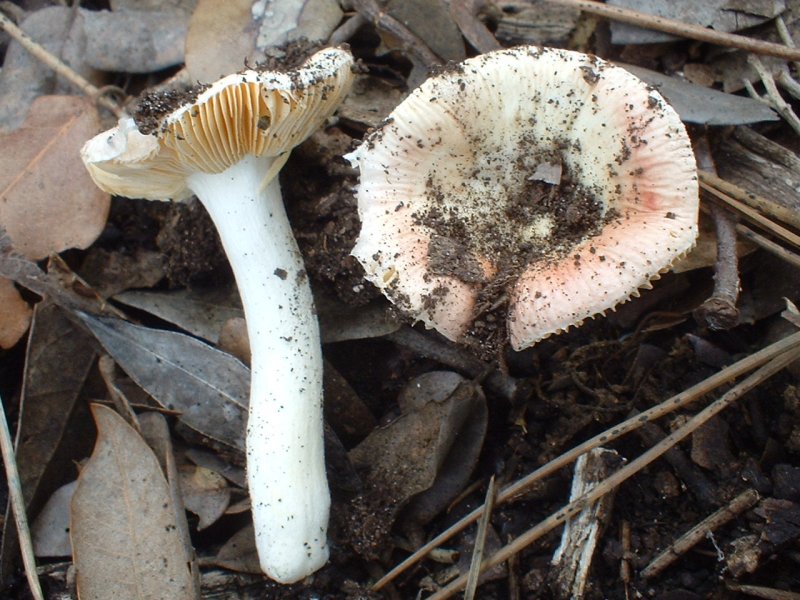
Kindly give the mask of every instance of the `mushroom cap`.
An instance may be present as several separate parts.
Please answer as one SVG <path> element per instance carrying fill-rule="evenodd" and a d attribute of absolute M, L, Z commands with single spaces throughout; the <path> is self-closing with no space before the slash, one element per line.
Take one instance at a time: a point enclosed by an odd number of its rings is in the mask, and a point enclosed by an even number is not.
<path fill-rule="evenodd" d="M 512 347 L 520 350 L 625 301 L 691 249 L 697 234 L 698 187 L 692 147 L 680 118 L 657 92 L 624 70 L 593 56 L 562 50 L 523 46 L 471 58 L 428 80 L 406 98 L 349 158 L 361 171 L 357 205 L 363 228 L 353 252 L 374 284 L 403 311 L 454 341 L 463 341 L 483 315 L 508 304 L 506 323 Z"/>
<path fill-rule="evenodd" d="M 224 77 L 173 109 L 176 100 L 166 99 L 166 107 L 153 100 L 148 105 L 151 134 L 142 132 L 131 117 L 122 118 L 116 127 L 93 138 L 84 145 L 81 155 L 95 183 L 105 191 L 121 196 L 147 198 L 155 200 L 185 200 L 193 194 L 186 185 L 186 177 L 194 172 L 221 173 L 248 155 L 286 158 L 291 150 L 323 124 L 339 105 L 351 86 L 353 57 L 345 48 L 328 48 L 313 54 L 299 69 L 283 72 L 248 70 Z M 276 174 L 283 162 L 276 161 L 278 167 L 271 170 L 264 184 Z"/>

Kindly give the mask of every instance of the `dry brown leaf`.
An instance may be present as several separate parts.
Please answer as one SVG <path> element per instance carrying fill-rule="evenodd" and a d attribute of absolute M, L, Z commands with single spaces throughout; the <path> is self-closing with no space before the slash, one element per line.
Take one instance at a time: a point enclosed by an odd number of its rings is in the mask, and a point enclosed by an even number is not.
<path fill-rule="evenodd" d="M 93 454 L 81 473 L 72 503 L 71 536 L 74 563 L 77 568 L 77 586 L 81 600 L 129 600 L 193 599 L 195 594 L 188 564 L 190 560 L 182 545 L 173 510 L 168 486 L 155 455 L 140 436 L 113 409 L 93 404 L 92 411 L 98 430 L 98 437 Z"/>
<path fill-rule="evenodd" d="M 212 82 L 224 75 L 241 70 L 244 66 L 246 60 L 253 62 L 258 58 L 255 48 L 257 25 L 253 22 L 252 11 L 252 2 L 248 0 L 232 0 L 225 2 L 214 0 L 200 0 L 190 20 L 186 42 L 185 63 L 193 81 Z"/>
<path fill-rule="evenodd" d="M 211 470 L 203 467 L 190 465 L 182 465 L 179 471 L 180 486 L 185 508 L 199 517 L 197 529 L 202 530 L 210 526 L 224 515 L 230 502 L 231 492 L 224 477 Z"/>
<path fill-rule="evenodd" d="M 28 329 L 31 319 L 32 309 L 22 298 L 11 280 L 0 278 L 0 313 L 0 349 L 8 349 L 15 345 Z"/>
<path fill-rule="evenodd" d="M 86 99 L 69 96 L 42 96 L 35 100 L 24 123 L 18 129 L 0 136 L 0 223 L 12 238 L 16 250 L 33 259 L 39 259 L 69 248 L 84 248 L 90 245 L 102 231 L 106 221 L 110 202 L 109 196 L 95 186 L 82 164 L 79 154 L 82 144 L 100 129 L 97 109 Z"/>

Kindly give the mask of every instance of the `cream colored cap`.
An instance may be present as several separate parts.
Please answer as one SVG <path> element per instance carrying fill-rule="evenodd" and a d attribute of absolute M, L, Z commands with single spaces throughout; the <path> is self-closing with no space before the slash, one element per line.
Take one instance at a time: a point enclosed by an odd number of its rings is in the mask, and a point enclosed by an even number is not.
<path fill-rule="evenodd" d="M 116 195 L 163 200 L 184 200 L 192 195 L 185 183 L 186 176 L 194 172 L 220 173 L 247 155 L 280 157 L 311 135 L 336 109 L 351 87 L 353 58 L 348 49 L 328 48 L 316 53 L 295 71 L 279 72 L 249 70 L 224 77 L 160 119 L 151 135 L 140 132 L 131 118 L 122 119 L 118 126 L 89 140 L 82 150 L 82 157 L 97 186 Z M 269 175 L 275 176 L 281 163 Z"/>
<path fill-rule="evenodd" d="M 407 314 L 457 341 L 475 333 L 478 321 L 499 305 L 509 307 L 505 319 L 512 347 L 519 350 L 628 299 L 693 246 L 697 231 L 698 188 L 692 147 L 678 115 L 658 93 L 629 73 L 596 57 L 568 51 L 524 46 L 471 58 L 426 81 L 392 112 L 388 119 L 349 158 L 361 168 L 358 202 L 362 228 L 353 253 L 365 268 L 368 278 Z"/>

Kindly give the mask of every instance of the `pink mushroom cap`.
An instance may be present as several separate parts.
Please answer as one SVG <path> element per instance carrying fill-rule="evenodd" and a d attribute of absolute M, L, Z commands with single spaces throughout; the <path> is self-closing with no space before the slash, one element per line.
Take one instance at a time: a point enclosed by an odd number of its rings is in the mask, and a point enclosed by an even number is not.
<path fill-rule="evenodd" d="M 691 249 L 697 234 L 698 189 L 694 156 L 682 121 L 661 95 L 628 72 L 594 56 L 562 50 L 523 46 L 471 58 L 422 83 L 348 158 L 359 167 L 358 209 L 363 227 L 353 252 L 374 284 L 404 312 L 452 340 L 462 341 L 490 311 L 507 306 L 505 324 L 512 347 L 518 350 L 623 303 Z"/>

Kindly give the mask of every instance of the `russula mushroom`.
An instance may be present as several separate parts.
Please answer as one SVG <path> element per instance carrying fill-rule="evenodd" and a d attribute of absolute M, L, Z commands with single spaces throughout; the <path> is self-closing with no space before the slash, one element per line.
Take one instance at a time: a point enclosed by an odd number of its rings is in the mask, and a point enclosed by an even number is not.
<path fill-rule="evenodd" d="M 570 51 L 524 46 L 488 53 L 448 68 L 417 87 L 347 159 L 359 168 L 358 209 L 362 226 L 353 254 L 364 267 L 367 277 L 402 311 L 452 340 L 476 342 L 489 351 L 508 338 L 517 351 L 603 312 L 635 295 L 693 246 L 697 231 L 698 191 L 694 158 L 686 132 L 677 114 L 657 92 L 626 71 L 596 57 Z"/>
<path fill-rule="evenodd" d="M 318 326 L 304 264 L 284 209 L 277 175 L 293 148 L 309 136 L 334 112 L 352 83 L 352 55 L 345 49 L 329 48 L 312 55 L 299 69 L 285 72 L 246 71 L 220 79 L 176 108 L 173 101 L 145 100 L 143 105 L 148 111 L 144 132 L 129 118 L 87 142 L 82 151 L 83 160 L 96 183 L 106 191 L 122 196 L 160 200 L 186 200 L 195 194 L 213 219 L 234 273 L 243 304 L 251 348 L 252 381 L 246 442 L 247 472 L 260 565 L 269 577 L 283 583 L 295 582 L 319 569 L 329 558 L 326 535 L 330 500 L 323 453 L 322 364 Z"/>

